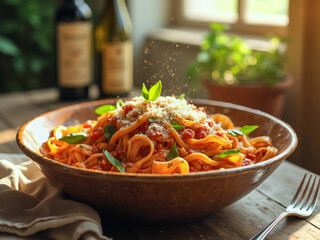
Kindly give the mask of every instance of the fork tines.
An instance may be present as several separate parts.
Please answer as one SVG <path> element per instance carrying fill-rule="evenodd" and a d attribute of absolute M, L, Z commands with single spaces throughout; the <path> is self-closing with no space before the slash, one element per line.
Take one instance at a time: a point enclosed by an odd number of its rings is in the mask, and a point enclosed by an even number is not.
<path fill-rule="evenodd" d="M 292 200 L 289 206 L 287 207 L 291 210 L 296 209 L 303 210 L 307 212 L 310 211 L 312 212 L 314 209 L 316 204 L 320 189 L 320 182 L 319 177 L 310 173 L 306 172 L 301 182 L 299 187 Z"/>

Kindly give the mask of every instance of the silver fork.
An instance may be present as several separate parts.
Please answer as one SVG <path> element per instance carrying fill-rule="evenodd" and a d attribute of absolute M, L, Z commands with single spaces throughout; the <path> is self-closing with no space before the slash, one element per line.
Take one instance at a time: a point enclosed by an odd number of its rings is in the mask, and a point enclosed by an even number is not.
<path fill-rule="evenodd" d="M 305 173 L 305 174 L 291 202 L 286 209 L 285 212 L 281 213 L 278 217 L 273 220 L 250 239 L 251 240 L 263 240 L 272 229 L 283 219 L 288 216 L 295 216 L 303 218 L 306 218 L 310 216 L 315 208 L 317 201 L 319 193 L 320 188 L 320 184 L 319 177 L 311 174 Z M 305 180 L 308 178 L 307 183 Z M 313 181 L 311 180 L 313 176 Z M 312 185 L 310 186 L 311 181 Z"/>

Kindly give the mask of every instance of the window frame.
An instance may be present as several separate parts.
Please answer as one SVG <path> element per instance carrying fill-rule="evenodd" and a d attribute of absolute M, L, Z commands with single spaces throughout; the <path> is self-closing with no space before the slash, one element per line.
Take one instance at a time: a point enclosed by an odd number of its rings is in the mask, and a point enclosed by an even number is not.
<path fill-rule="evenodd" d="M 284 26 L 269 25 L 259 24 L 246 23 L 244 20 L 245 8 L 245 0 L 238 0 L 238 14 L 239 14 L 237 22 L 233 23 L 225 23 L 229 25 L 229 30 L 227 31 L 238 33 L 243 35 L 247 35 L 265 37 L 267 33 L 271 33 L 280 37 L 285 37 L 288 33 L 288 25 Z M 204 29 L 208 29 L 209 25 L 211 21 L 204 21 L 190 20 L 185 18 L 183 14 L 183 8 L 184 0 L 177 0 L 171 1 L 170 12 L 170 25 L 174 27 Z M 290 6 L 290 0 L 289 3 Z"/>

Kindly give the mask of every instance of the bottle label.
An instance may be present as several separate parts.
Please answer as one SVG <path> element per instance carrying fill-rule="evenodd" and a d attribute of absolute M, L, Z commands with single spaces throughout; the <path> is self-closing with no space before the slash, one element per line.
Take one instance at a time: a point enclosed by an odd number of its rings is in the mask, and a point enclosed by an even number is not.
<path fill-rule="evenodd" d="M 103 45 L 102 56 L 102 92 L 112 94 L 117 94 L 126 93 L 132 90 L 133 84 L 133 46 L 132 41 L 128 40 L 129 41 L 122 42 L 106 43 Z"/>
<path fill-rule="evenodd" d="M 64 87 L 81 87 L 88 86 L 91 82 L 93 77 L 92 52 L 92 26 L 91 22 L 77 22 L 75 23 L 62 23 L 58 24 L 57 29 L 57 46 L 58 82 L 59 86 Z"/>

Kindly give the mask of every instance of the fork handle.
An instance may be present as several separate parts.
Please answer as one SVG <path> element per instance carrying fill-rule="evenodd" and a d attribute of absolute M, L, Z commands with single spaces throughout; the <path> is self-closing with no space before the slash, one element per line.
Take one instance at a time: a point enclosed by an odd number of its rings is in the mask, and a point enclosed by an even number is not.
<path fill-rule="evenodd" d="M 289 213 L 285 212 L 283 212 L 262 229 L 251 238 L 249 239 L 252 240 L 263 240 L 272 229 L 283 219 L 289 215 Z"/>

